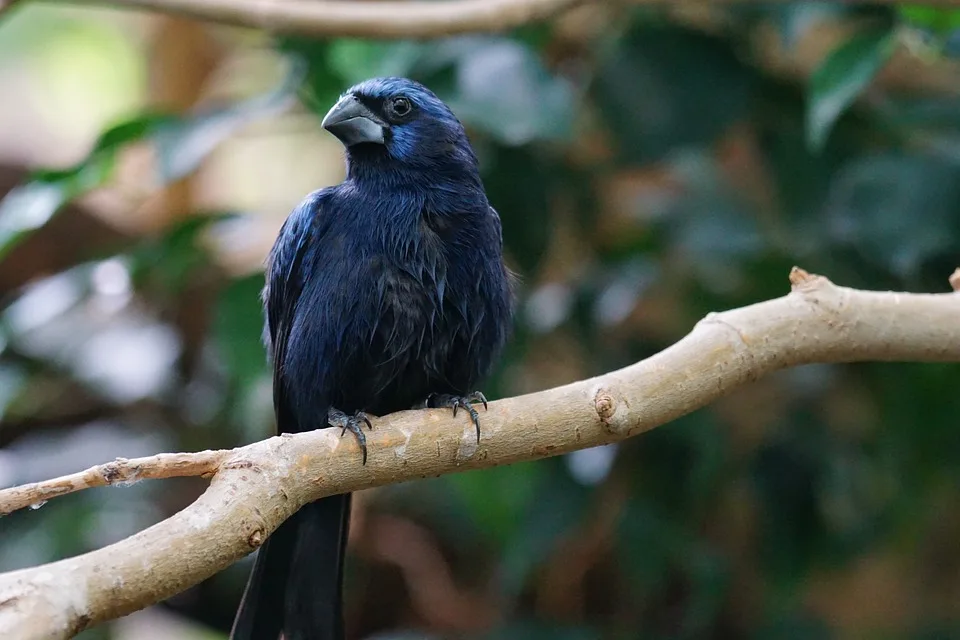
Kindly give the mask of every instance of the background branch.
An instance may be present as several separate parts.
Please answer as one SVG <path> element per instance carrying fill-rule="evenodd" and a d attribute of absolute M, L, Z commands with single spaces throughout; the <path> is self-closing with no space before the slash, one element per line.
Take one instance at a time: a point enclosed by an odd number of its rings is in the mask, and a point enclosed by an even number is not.
<path fill-rule="evenodd" d="M 436 2 L 426 1 L 396 2 L 375 0 L 370 2 L 333 1 L 303 2 L 296 0 L 279 0 L 267 2 L 255 0 L 76 0 L 81 4 L 94 4 L 164 13 L 238 26 L 262 29 L 272 33 L 320 36 L 389 38 L 413 37 L 422 38 L 468 33 L 501 31 L 546 18 L 582 3 L 587 0 L 457 0 Z"/>
<path fill-rule="evenodd" d="M 378 0 L 368 2 L 332 1 L 303 2 L 298 0 L 274 0 L 266 2 L 258 0 L 72 0 L 77 3 L 143 10 L 238 26 L 263 29 L 273 33 L 324 36 L 382 38 L 428 38 L 467 33 L 502 31 L 547 18 L 584 3 L 589 0 L 464 0 L 395 2 Z M 703 7 L 703 1 L 630 0 L 630 4 L 682 6 Z M 960 0 L 931 0 L 915 4 L 950 6 L 960 5 Z M 745 0 L 717 0 L 716 4 L 734 4 Z M 892 4 L 894 0 L 874 0 L 873 4 Z"/>
<path fill-rule="evenodd" d="M 478 446 L 470 421 L 453 419 L 448 411 L 402 412 L 377 420 L 369 437 L 370 457 L 366 467 L 360 465 L 357 444 L 332 429 L 276 437 L 228 452 L 163 455 L 136 461 L 136 473 L 104 473 L 103 466 L 64 479 L 0 492 L 0 504 L 11 509 L 45 496 L 130 478 L 207 473 L 218 467 L 207 491 L 188 508 L 130 538 L 81 556 L 0 575 L 0 638 L 66 638 L 90 626 L 122 616 L 169 597 L 210 576 L 254 550 L 285 519 L 305 503 L 327 495 L 466 470 L 537 459 L 612 442 L 636 435 L 690 412 L 763 375 L 786 367 L 817 362 L 884 361 L 960 361 L 960 294 L 916 294 L 860 291 L 833 285 L 826 279 L 795 268 L 791 274 L 792 292 L 781 298 L 706 317 L 682 340 L 657 355 L 620 370 L 553 389 L 491 403 L 482 419 L 483 435 Z M 65 490 L 43 492 L 60 482 Z"/>

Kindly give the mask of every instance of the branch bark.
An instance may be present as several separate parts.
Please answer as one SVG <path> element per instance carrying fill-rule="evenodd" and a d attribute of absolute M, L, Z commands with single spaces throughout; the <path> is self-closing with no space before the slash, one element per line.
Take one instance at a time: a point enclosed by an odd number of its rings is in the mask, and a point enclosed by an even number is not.
<path fill-rule="evenodd" d="M 224 24 L 262 29 L 275 34 L 380 38 L 432 38 L 467 33 L 503 31 L 553 16 L 590 0 L 477 0 L 405 1 L 374 0 L 367 2 L 335 0 L 67 0 L 79 4 L 91 4 L 169 14 Z M 703 0 L 627 0 L 631 5 L 704 5 Z M 916 4 L 943 6 L 960 6 L 960 0 L 916 0 Z M 856 3 L 891 4 L 906 4 L 901 0 L 849 0 Z M 747 0 L 714 0 L 714 4 L 736 4 Z M 0 11 L 5 3 L 17 0 L 0 0 Z"/>
<path fill-rule="evenodd" d="M 547 18 L 588 0 L 489 0 L 401 1 L 377 0 L 358 2 L 346 0 L 315 1 L 281 0 L 72 0 L 79 4 L 93 4 L 171 14 L 230 25 L 262 29 L 271 33 L 294 35 L 384 38 L 428 38 L 467 33 L 502 31 Z"/>
<path fill-rule="evenodd" d="M 218 572 L 257 548 L 276 527 L 305 503 L 327 495 L 462 471 L 548 457 L 637 435 L 701 407 L 739 387 L 773 371 L 801 364 L 860 361 L 960 361 L 960 293 L 922 294 L 860 291 L 833 285 L 830 281 L 795 268 L 791 273 L 792 293 L 774 300 L 707 316 L 681 341 L 653 357 L 605 375 L 537 393 L 493 402 L 482 416 L 482 439 L 478 445 L 472 423 L 445 410 L 404 411 L 376 420 L 368 439 L 370 458 L 362 467 L 356 442 L 332 429 L 276 437 L 234 450 L 160 455 L 133 461 L 118 461 L 64 478 L 0 491 L 0 513 L 90 486 L 177 475 L 213 475 L 209 488 L 197 501 L 179 513 L 123 541 L 86 554 L 37 567 L 0 574 L 0 637 L 30 639 L 67 638 L 86 628 L 129 613 L 169 597 Z"/>

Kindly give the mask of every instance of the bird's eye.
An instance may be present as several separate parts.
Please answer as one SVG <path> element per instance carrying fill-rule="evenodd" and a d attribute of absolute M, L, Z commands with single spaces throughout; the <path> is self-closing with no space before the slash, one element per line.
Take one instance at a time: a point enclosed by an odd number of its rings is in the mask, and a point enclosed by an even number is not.
<path fill-rule="evenodd" d="M 389 101 L 388 106 L 390 112 L 393 115 L 401 118 L 406 116 L 411 112 L 412 108 L 411 102 L 406 97 L 394 97 Z"/>

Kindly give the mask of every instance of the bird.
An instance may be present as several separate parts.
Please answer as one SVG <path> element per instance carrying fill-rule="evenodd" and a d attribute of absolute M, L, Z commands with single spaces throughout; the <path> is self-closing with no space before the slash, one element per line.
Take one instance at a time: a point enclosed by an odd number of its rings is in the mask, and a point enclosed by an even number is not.
<path fill-rule="evenodd" d="M 312 192 L 288 215 L 268 256 L 262 298 L 265 319 L 263 338 L 273 371 L 273 402 L 278 432 L 287 434 L 328 427 L 351 432 L 360 447 L 360 465 L 367 462 L 366 430 L 372 429 L 370 418 L 412 408 L 448 408 L 467 415 L 481 439 L 478 405 L 487 408 L 487 399 L 476 387 L 496 364 L 510 335 L 515 308 L 515 276 L 504 263 L 501 220 L 486 196 L 477 157 L 460 120 L 434 92 L 410 78 L 384 77 L 365 80 L 344 92 L 322 120 L 321 127 L 339 139 L 345 150 L 346 176 L 341 183 Z M 259 550 L 231 630 L 231 640 L 275 640 L 282 631 L 285 640 L 343 640 L 342 585 L 351 500 L 349 493 L 335 495 L 304 505 L 269 536 Z"/>

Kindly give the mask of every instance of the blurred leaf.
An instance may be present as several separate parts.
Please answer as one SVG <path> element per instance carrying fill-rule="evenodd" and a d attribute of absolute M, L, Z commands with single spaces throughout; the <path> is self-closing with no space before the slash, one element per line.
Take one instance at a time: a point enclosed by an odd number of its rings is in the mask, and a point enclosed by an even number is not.
<path fill-rule="evenodd" d="M 174 181 L 193 172 L 207 155 L 236 130 L 251 121 L 281 110 L 290 105 L 297 89 L 302 85 L 307 73 L 307 65 L 301 60 L 293 59 L 287 74 L 278 87 L 270 92 L 224 108 L 209 110 L 186 119 L 178 120 L 171 119 L 158 128 L 154 136 L 158 154 L 158 166 L 161 182 L 165 183 Z"/>
<path fill-rule="evenodd" d="M 629 501 L 621 517 L 616 533 L 616 556 L 625 575 L 633 598 L 640 596 L 664 584 L 667 580 L 671 564 L 682 545 L 678 528 L 661 518 L 642 498 L 636 497 Z"/>
<path fill-rule="evenodd" d="M 847 8 L 840 4 L 833 2 L 798 2 L 781 5 L 761 5 L 773 14 L 773 18 L 778 27 L 785 46 L 792 49 L 800 39 L 810 30 L 842 15 Z"/>
<path fill-rule="evenodd" d="M 960 28 L 960 10 L 941 7 L 910 5 L 897 5 L 897 11 L 900 17 L 908 23 L 918 27 L 922 27 L 942 36 Z"/>
<path fill-rule="evenodd" d="M 67 170 L 38 172 L 29 183 L 13 189 L 0 203 L 0 260 L 22 239 L 51 219 L 65 203 L 105 184 L 112 178 L 117 151 L 126 144 L 150 138 L 157 146 L 160 183 L 165 183 L 178 179 L 193 171 L 214 148 L 241 125 L 285 105 L 293 90 L 302 83 L 306 67 L 295 63 L 286 78 L 275 91 L 223 109 L 212 110 L 194 117 L 182 119 L 152 114 L 140 116 L 110 128 L 101 135 L 90 154 L 81 162 Z"/>
<path fill-rule="evenodd" d="M 231 214 L 192 215 L 166 228 L 160 238 L 149 238 L 138 245 L 131 253 L 131 277 L 138 286 L 148 280 L 158 282 L 164 291 L 172 293 L 178 292 L 187 284 L 198 268 L 208 265 L 209 259 L 205 248 L 199 241 L 199 237 L 212 225 L 233 217 Z"/>
<path fill-rule="evenodd" d="M 603 635 L 597 630 L 587 628 L 570 626 L 561 626 L 544 621 L 528 620 L 517 620 L 495 629 L 481 637 L 485 640 L 599 640 Z"/>
<path fill-rule="evenodd" d="M 915 134 L 920 130 L 931 131 L 939 136 L 949 133 L 955 135 L 960 133 L 960 98 L 953 96 L 928 96 L 905 95 L 892 97 L 883 104 L 882 114 L 892 125 L 902 128 L 906 135 Z"/>
<path fill-rule="evenodd" d="M 445 54 L 456 57 L 456 78 L 454 91 L 448 96 L 444 96 L 451 107 L 465 123 L 481 129 L 503 144 L 517 146 L 536 140 L 566 139 L 572 130 L 574 89 L 565 78 L 551 74 L 544 66 L 538 54 L 523 44 L 506 38 L 463 37 L 444 44 Z"/>
<path fill-rule="evenodd" d="M 824 621 L 811 615 L 800 613 L 795 613 L 777 618 L 760 627 L 752 636 L 755 640 L 829 640 L 835 636 Z"/>
<path fill-rule="evenodd" d="M 408 77 L 416 64 L 433 46 L 429 44 L 411 41 L 391 42 L 372 41 L 346 38 L 341 38 L 330 43 L 328 53 L 329 66 L 345 83 L 343 89 L 370 78 L 392 76 Z"/>
<path fill-rule="evenodd" d="M 683 255 L 707 287 L 726 292 L 737 288 L 746 277 L 742 267 L 747 260 L 758 256 L 768 247 L 758 225 L 756 216 L 738 194 L 733 192 L 724 181 L 714 159 L 699 152 L 678 153 L 671 163 L 675 174 L 682 179 L 688 194 L 677 198 L 670 216 L 665 216 L 662 223 L 669 235 L 671 249 Z"/>
<path fill-rule="evenodd" d="M 915 277 L 924 261 L 941 252 L 960 252 L 960 167 L 930 157 L 892 153 L 865 157 L 852 162 L 835 176 L 825 210 L 827 228 L 835 241 L 853 247 L 866 261 L 884 267 L 891 273 L 903 278 Z"/>
<path fill-rule="evenodd" d="M 683 622 L 683 636 L 691 638 L 700 638 L 707 633 L 721 611 L 730 586 L 730 573 L 724 558 L 713 552 L 708 551 L 700 543 L 686 554 L 684 571 L 691 588 L 690 600 L 687 604 Z"/>
<path fill-rule="evenodd" d="M 266 355 L 261 338 L 263 326 L 260 296 L 265 281 L 262 272 L 233 281 L 221 293 L 217 303 L 214 333 L 217 344 L 231 373 L 243 387 L 254 382 L 268 370 Z"/>
<path fill-rule="evenodd" d="M 14 188 L 0 202 L 0 260 L 29 233 L 45 224 L 69 197 L 65 184 L 41 182 L 37 181 Z"/>
<path fill-rule="evenodd" d="M 304 67 L 305 79 L 301 91 L 301 97 L 304 103 L 320 116 L 324 115 L 334 104 L 343 90 L 347 88 L 330 62 L 332 43 L 325 40 L 293 36 L 279 37 L 277 43 L 279 50 L 297 60 Z"/>
<path fill-rule="evenodd" d="M 545 252 L 550 236 L 551 203 L 548 198 L 552 190 L 559 188 L 563 175 L 560 166 L 548 157 L 538 156 L 535 149 L 528 147 L 517 148 L 498 146 L 491 149 L 484 169 L 484 181 L 489 199 L 498 211 L 502 222 L 505 251 L 524 273 L 534 273 Z M 524 177 L 520 180 L 516 179 L 517 174 Z"/>
<path fill-rule="evenodd" d="M 894 52 L 896 44 L 896 31 L 891 27 L 858 33 L 832 51 L 813 74 L 810 81 L 807 112 L 807 141 L 812 150 L 821 150 L 835 122 L 869 84 Z"/>
<path fill-rule="evenodd" d="M 365 637 L 365 640 L 441 640 L 441 637 L 436 635 L 426 635 L 420 631 L 398 630 L 388 630 L 390 631 L 379 632 Z"/>
<path fill-rule="evenodd" d="M 524 520 L 523 516 L 531 506 L 536 496 L 550 476 L 547 468 L 543 463 L 529 462 L 450 476 L 450 481 L 465 502 L 476 519 L 476 525 L 496 540 L 499 545 L 505 545 L 520 529 Z"/>
<path fill-rule="evenodd" d="M 42 226 L 68 201 L 104 184 L 112 175 L 117 150 L 123 145 L 143 138 L 153 131 L 165 120 L 160 116 L 150 115 L 138 117 L 113 127 L 102 134 L 87 158 L 75 166 L 66 170 L 37 172 L 30 182 L 12 189 L 0 202 L 0 260 L 30 232 Z"/>
<path fill-rule="evenodd" d="M 20 394 L 26 387 L 29 381 L 29 375 L 22 368 L 12 364 L 0 364 L 0 429 L 2 429 L 3 419 L 8 410 Z M 0 353 L 2 353 L 2 346 L 0 346 Z"/>
<path fill-rule="evenodd" d="M 960 383 L 960 370 L 954 363 L 899 363 L 895 364 L 877 363 L 865 368 L 871 388 L 871 397 L 882 399 L 879 415 L 881 434 L 889 455 L 901 462 L 892 466 L 889 460 L 881 459 L 887 470 L 887 479 L 909 484 L 901 496 L 908 502 L 929 483 L 936 483 L 944 472 L 960 478 L 960 431 L 957 427 L 957 417 L 960 413 L 960 394 L 953 392 Z"/>
<path fill-rule="evenodd" d="M 503 592 L 508 599 L 513 600 L 519 596 L 530 573 L 555 551 L 556 544 L 560 538 L 570 533 L 571 529 L 581 522 L 590 504 L 589 498 L 593 493 L 574 482 L 564 468 L 555 459 L 540 464 L 550 469 L 549 478 L 540 483 L 539 489 L 527 508 L 520 514 L 520 527 L 510 538 L 503 553 L 503 569 L 502 578 Z"/>
<path fill-rule="evenodd" d="M 824 425 L 807 411 L 796 410 L 790 417 L 791 424 L 776 439 L 765 444 L 751 462 L 751 475 L 759 503 L 760 529 L 763 533 L 760 543 L 760 558 L 767 574 L 774 586 L 789 589 L 794 585 L 811 569 L 819 551 L 824 548 L 826 531 L 819 505 L 819 482 L 826 468 L 823 458 L 824 451 L 830 444 Z"/>
<path fill-rule="evenodd" d="M 654 162 L 681 147 L 708 145 L 727 130 L 732 123 L 746 116 L 753 81 L 751 73 L 735 56 L 729 44 L 718 38 L 680 29 L 639 26 L 632 29 L 600 61 L 592 90 L 600 107 L 602 120 L 612 135 L 611 140 L 623 160 L 634 163 Z"/>

